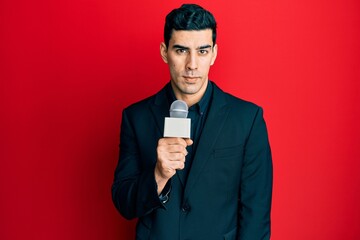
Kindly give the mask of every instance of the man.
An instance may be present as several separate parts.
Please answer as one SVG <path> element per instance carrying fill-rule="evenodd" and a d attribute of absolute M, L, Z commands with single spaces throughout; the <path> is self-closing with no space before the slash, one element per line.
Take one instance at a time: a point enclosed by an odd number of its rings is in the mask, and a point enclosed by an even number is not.
<path fill-rule="evenodd" d="M 272 184 L 272 163 L 266 128 L 261 108 L 223 92 L 212 82 L 208 80 L 209 67 L 214 64 L 217 55 L 216 34 L 216 23 L 212 14 L 198 5 L 184 4 L 179 9 L 175 9 L 167 15 L 164 33 L 164 41 L 160 47 L 161 58 L 168 64 L 170 72 L 170 83 L 155 95 L 132 105 L 124 110 L 122 116 L 120 155 L 112 190 L 113 202 L 121 214 L 128 219 L 137 218 L 136 239 L 175 240 L 182 239 L 211 240 L 224 239 L 258 240 L 270 238 L 270 215 Z M 170 104 L 177 99 L 185 101 L 189 107 L 189 116 L 191 120 L 191 139 L 173 138 L 163 138 L 164 118 L 169 116 Z"/>

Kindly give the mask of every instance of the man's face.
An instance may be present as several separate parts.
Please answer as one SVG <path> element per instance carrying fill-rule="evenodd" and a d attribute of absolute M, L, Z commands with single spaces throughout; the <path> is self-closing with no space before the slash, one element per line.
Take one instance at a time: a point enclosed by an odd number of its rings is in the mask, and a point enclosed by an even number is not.
<path fill-rule="evenodd" d="M 181 30 L 177 31 L 173 30 L 172 36 L 169 42 L 168 49 L 164 43 L 162 43 L 160 48 L 162 57 L 165 63 L 167 63 L 169 67 L 171 78 L 171 83 L 176 96 L 182 98 L 187 98 L 192 97 L 197 98 L 201 98 L 206 89 L 208 79 L 208 75 L 210 67 L 215 61 L 217 53 L 217 45 L 213 46 L 212 35 L 212 30 L 208 29 L 204 30 L 188 31 Z"/>

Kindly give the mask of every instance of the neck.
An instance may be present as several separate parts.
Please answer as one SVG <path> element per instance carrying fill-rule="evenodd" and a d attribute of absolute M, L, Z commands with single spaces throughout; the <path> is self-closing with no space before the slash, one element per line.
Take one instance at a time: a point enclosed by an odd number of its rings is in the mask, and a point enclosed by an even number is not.
<path fill-rule="evenodd" d="M 193 94 L 188 94 L 182 93 L 173 89 L 177 88 L 173 85 L 172 81 L 171 83 L 176 99 L 185 101 L 188 106 L 189 107 L 190 107 L 199 102 L 204 95 L 207 88 L 208 82 L 207 80 L 199 91 Z"/>

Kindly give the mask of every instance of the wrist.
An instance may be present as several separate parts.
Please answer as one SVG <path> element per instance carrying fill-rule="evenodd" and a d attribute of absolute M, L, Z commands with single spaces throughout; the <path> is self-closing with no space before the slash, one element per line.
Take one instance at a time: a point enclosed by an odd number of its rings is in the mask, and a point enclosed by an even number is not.
<path fill-rule="evenodd" d="M 157 168 L 156 167 L 154 173 L 155 177 L 155 181 L 157 186 L 157 194 L 160 195 L 160 194 L 164 188 L 169 179 L 162 176 L 160 172 L 159 172 Z"/>

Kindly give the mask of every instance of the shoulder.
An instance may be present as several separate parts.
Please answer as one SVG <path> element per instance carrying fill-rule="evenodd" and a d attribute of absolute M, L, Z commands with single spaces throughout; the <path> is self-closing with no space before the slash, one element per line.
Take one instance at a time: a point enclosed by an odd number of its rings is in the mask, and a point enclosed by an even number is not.
<path fill-rule="evenodd" d="M 166 92 L 165 87 L 156 93 L 150 96 L 133 103 L 130 105 L 124 108 L 123 112 L 125 112 L 129 114 L 144 114 L 144 113 L 149 111 L 152 105 L 158 105 L 159 101 L 161 104 L 161 102 L 166 101 Z"/>
<path fill-rule="evenodd" d="M 222 98 L 226 104 L 233 112 L 250 114 L 251 113 L 253 114 L 259 112 L 257 111 L 262 111 L 262 108 L 258 105 L 250 101 L 245 100 L 227 92 L 225 92 L 215 84 L 213 84 L 214 86 L 214 98 Z"/>
<path fill-rule="evenodd" d="M 154 101 L 156 94 L 151 96 L 131 104 L 123 109 L 122 114 L 122 116 L 123 122 L 125 118 L 126 119 L 133 124 L 140 123 L 146 124 L 143 121 L 151 119 L 153 115 L 152 116 L 151 106 Z"/>
<path fill-rule="evenodd" d="M 127 112 L 136 112 L 146 110 L 151 103 L 154 102 L 155 95 L 153 95 L 138 101 L 131 104 L 124 108 L 124 111 Z"/>

